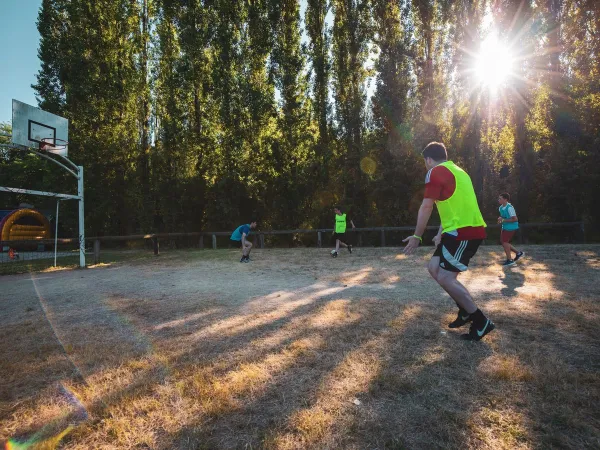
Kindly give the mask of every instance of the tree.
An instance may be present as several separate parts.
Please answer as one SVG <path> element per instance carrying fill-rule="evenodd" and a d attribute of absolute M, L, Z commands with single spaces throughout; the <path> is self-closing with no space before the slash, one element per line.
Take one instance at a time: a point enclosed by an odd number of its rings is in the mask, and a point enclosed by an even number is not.
<path fill-rule="evenodd" d="M 365 179 L 360 168 L 360 163 L 363 151 L 365 91 L 365 82 L 368 74 L 365 64 L 368 54 L 368 46 L 372 31 L 371 20 L 368 1 L 364 0 L 337 0 L 333 2 L 335 15 L 333 31 L 333 74 L 337 117 L 342 146 L 343 161 L 342 166 L 344 171 L 342 177 L 344 189 L 343 197 L 357 208 L 357 213 L 366 209 L 364 187 Z"/>

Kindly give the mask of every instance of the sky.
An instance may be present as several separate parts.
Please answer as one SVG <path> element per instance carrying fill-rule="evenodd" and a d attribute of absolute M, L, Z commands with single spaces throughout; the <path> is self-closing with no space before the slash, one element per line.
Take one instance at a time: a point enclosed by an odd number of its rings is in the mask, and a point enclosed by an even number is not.
<path fill-rule="evenodd" d="M 41 0 L 0 0 L 2 15 L 0 30 L 0 42 L 2 46 L 2 57 L 0 73 L 0 122 L 12 122 L 12 102 L 13 98 L 32 105 L 37 106 L 37 102 L 31 84 L 36 83 L 36 75 L 40 67 L 40 63 L 37 54 L 40 37 L 36 27 L 38 11 L 41 5 Z"/>
<path fill-rule="evenodd" d="M 3 48 L 2 55 L 2 68 L 0 72 L 0 122 L 12 123 L 12 98 L 16 99 L 31 105 L 37 106 L 34 90 L 30 86 L 36 82 L 36 75 L 40 68 L 40 64 L 37 54 L 40 37 L 36 27 L 37 16 L 42 0 L 0 0 L 2 4 L 2 19 L 0 29 L 0 42 Z M 300 12 L 303 21 L 306 8 L 306 0 L 300 0 Z M 328 26 L 332 27 L 333 17 L 330 10 L 327 19 Z M 301 40 L 306 43 L 309 39 L 304 31 Z"/>

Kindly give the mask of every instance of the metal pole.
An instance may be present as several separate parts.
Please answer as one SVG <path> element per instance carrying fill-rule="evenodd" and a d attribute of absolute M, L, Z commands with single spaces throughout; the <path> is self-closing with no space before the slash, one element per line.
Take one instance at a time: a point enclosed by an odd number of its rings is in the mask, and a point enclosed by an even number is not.
<path fill-rule="evenodd" d="M 79 242 L 80 264 L 82 268 L 86 266 L 85 257 L 85 243 L 84 220 L 84 193 L 83 166 L 78 166 L 78 186 L 79 208 Z"/>
<path fill-rule="evenodd" d="M 58 266 L 57 265 L 57 238 L 58 226 L 59 208 L 59 204 L 60 200 L 61 199 L 57 200 L 56 212 L 56 216 L 55 221 L 56 219 L 55 230 L 55 242 L 54 261 L 54 267 Z"/>

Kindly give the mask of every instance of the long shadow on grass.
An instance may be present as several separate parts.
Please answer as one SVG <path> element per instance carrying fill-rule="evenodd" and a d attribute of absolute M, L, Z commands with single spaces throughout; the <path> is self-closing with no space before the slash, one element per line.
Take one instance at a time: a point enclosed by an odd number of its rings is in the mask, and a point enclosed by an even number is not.
<path fill-rule="evenodd" d="M 179 370 L 191 364 L 199 364 L 206 365 L 210 364 L 213 358 L 218 358 L 225 352 L 234 352 L 245 347 L 253 339 L 258 339 L 278 329 L 294 317 L 303 317 L 328 300 L 322 297 L 317 292 L 323 288 L 314 288 L 317 293 L 314 297 L 313 301 L 295 308 L 292 316 L 284 315 L 278 319 L 249 328 L 240 333 L 236 333 L 226 338 L 218 333 L 211 337 L 206 337 L 186 346 L 184 351 L 173 353 L 167 366 L 162 368 L 154 366 L 135 374 L 136 382 L 110 391 L 102 398 L 90 405 L 90 413 L 96 417 L 108 414 L 112 408 L 118 406 L 132 396 L 143 395 L 152 392 L 153 386 L 164 382 L 165 374 L 169 374 L 171 369 Z M 232 366 L 239 364 L 244 361 L 238 359 L 220 367 L 220 371 L 227 371 Z M 222 320 L 236 315 L 236 310 L 243 309 L 245 304 L 221 316 Z M 28 435 L 35 434 L 35 429 L 19 430 L 18 435 L 24 438 Z M 210 325 L 208 320 L 217 318 L 209 314 L 204 317 L 206 327 Z M 281 342 L 280 346 L 286 346 L 294 336 L 291 336 Z M 261 358 L 264 352 L 258 351 L 253 352 L 255 359 Z M 142 325 L 139 320 L 144 321 L 147 315 L 143 314 L 138 318 L 138 325 Z M 141 355 L 128 354 L 129 358 L 135 358 Z M 121 357 L 121 364 L 127 364 L 127 360 Z M 80 320 L 85 319 L 85 314 L 81 314 Z M 110 368 L 104 367 L 103 370 L 108 372 Z M 161 338 L 160 333 L 153 338 Z M 57 380 L 47 380 L 48 383 Z M 186 336 L 185 329 L 182 336 Z M 97 308 L 92 308 L 97 312 Z"/>
<path fill-rule="evenodd" d="M 503 337 L 497 341 L 494 357 L 480 368 L 481 376 L 480 391 L 494 407 L 482 405 L 470 420 L 478 427 L 487 427 L 487 432 L 496 439 L 496 445 L 511 446 L 527 446 L 539 448 L 597 448 L 600 443 L 600 422 L 597 407 L 600 397 L 600 338 L 597 331 L 600 325 L 600 284 L 593 281 L 597 276 L 597 270 L 581 257 L 582 252 L 598 254 L 598 248 L 572 246 L 530 247 L 526 259 L 518 265 L 525 275 L 525 285 L 530 277 L 541 277 L 552 286 L 536 294 L 517 294 L 510 299 L 492 300 L 495 305 L 494 317 L 498 325 L 498 335 Z M 517 300 L 520 304 L 519 309 L 513 306 Z"/>
<path fill-rule="evenodd" d="M 479 346 L 474 355 L 470 344 L 456 341 L 456 336 L 440 335 L 438 326 L 439 314 L 427 311 L 428 305 L 411 305 L 380 301 L 365 302 L 355 301 L 351 305 L 362 316 L 358 322 L 337 328 L 323 336 L 328 345 L 311 356 L 300 360 L 272 382 L 258 395 L 251 396 L 233 411 L 224 413 L 209 426 L 189 424 L 179 432 L 164 441 L 164 448 L 234 448 L 254 446 L 276 447 L 280 444 L 294 442 L 296 447 L 342 447 L 346 444 L 364 444 L 404 442 L 421 445 L 435 446 L 448 441 L 449 436 L 458 443 L 468 415 L 455 413 L 452 404 L 441 408 L 448 414 L 454 413 L 453 425 L 463 425 L 449 430 L 439 425 L 434 413 L 440 400 L 445 400 L 446 378 L 443 368 L 447 357 L 454 358 L 452 349 L 456 347 L 463 350 L 459 357 L 469 356 L 466 363 L 469 372 L 488 351 L 485 345 Z M 468 406 L 477 396 L 469 391 L 468 378 L 461 375 L 454 379 L 454 385 L 464 387 L 461 404 Z M 407 318 L 398 331 L 391 317 L 405 315 L 407 308 L 419 308 L 419 314 Z M 368 371 L 369 362 L 378 365 L 369 376 L 361 377 L 361 371 Z M 434 394 L 425 393 L 422 400 L 419 391 L 427 386 Z M 362 397 L 362 406 L 356 406 L 352 401 L 355 396 Z M 380 410 L 386 410 L 386 416 L 372 417 Z M 369 433 L 370 439 L 359 439 L 363 432 Z M 437 352 L 445 353 L 442 359 L 436 359 Z M 358 364 L 359 370 L 352 372 L 353 364 Z M 361 366 L 363 357 L 367 361 Z"/>
<path fill-rule="evenodd" d="M 501 294 L 506 297 L 513 297 L 518 295 L 517 289 L 523 286 L 525 282 L 525 276 L 521 272 L 517 271 L 504 271 L 502 282 L 504 286 L 501 291 Z"/>
<path fill-rule="evenodd" d="M 597 448 L 600 444 L 600 417 L 597 406 L 600 401 L 600 336 L 598 332 L 600 325 L 600 286 L 597 269 L 587 263 L 587 258 L 582 255 L 591 253 L 597 259 L 600 253 L 599 246 L 555 246 L 540 252 L 536 259 L 546 265 L 549 272 L 553 275 L 552 282 L 556 290 L 564 293 L 538 302 L 540 312 L 537 318 L 523 321 L 523 326 L 532 336 L 531 345 L 510 349 L 518 354 L 523 364 L 532 368 L 534 374 L 527 397 L 527 412 L 533 424 L 532 432 L 538 436 L 537 443 L 541 448 L 559 447 L 568 448 Z"/>
<path fill-rule="evenodd" d="M 143 383 L 135 382 L 109 392 L 93 411 L 98 421 L 134 398 L 153 395 L 153 388 L 164 383 L 166 378 L 185 381 L 196 369 L 208 368 L 211 376 L 233 385 L 233 396 L 219 407 L 198 412 L 198 419 L 182 423 L 181 430 L 164 434 L 159 445 L 164 448 L 232 448 L 246 445 L 272 447 L 292 443 L 305 447 L 414 448 L 457 447 L 466 442 L 474 447 L 482 442 L 469 431 L 474 419 L 501 406 L 527 415 L 533 423 L 523 425 L 525 436 L 513 435 L 515 445 L 525 442 L 536 445 L 589 447 L 597 432 L 594 402 L 597 398 L 597 338 L 595 334 L 598 310 L 594 304 L 589 305 L 590 318 L 569 301 L 541 303 L 539 313 L 518 315 L 497 310 L 493 317 L 500 325 L 497 353 L 512 355 L 535 373 L 543 374 L 539 381 L 481 373 L 492 352 L 486 343 L 473 344 L 456 341 L 454 333 L 439 335 L 440 313 L 434 309 L 443 305 L 443 314 L 453 308 L 443 302 L 417 303 L 421 312 L 396 331 L 389 319 L 403 314 L 409 302 L 357 300 L 369 292 L 362 287 L 352 287 L 319 296 L 320 286 L 309 287 L 279 302 L 270 296 L 265 308 L 249 309 L 247 303 L 219 308 L 218 303 L 189 305 L 189 315 L 177 311 L 177 298 L 172 298 L 174 308 L 164 316 L 164 309 L 138 311 L 125 300 L 113 297 L 112 308 L 125 314 L 132 325 L 168 355 L 167 371 L 155 365 L 138 373 Z M 583 292 L 588 297 L 598 299 L 597 287 L 580 286 L 567 276 L 559 259 L 545 262 L 554 275 L 555 287 L 573 297 Z M 328 306 L 345 299 L 351 299 L 346 313 L 359 319 L 345 320 L 342 314 L 339 326 L 326 327 L 312 323 Z M 344 370 L 355 365 L 368 372 L 369 362 L 378 365 L 366 378 Z M 274 363 L 254 378 L 245 376 L 246 366 L 259 371 L 265 361 Z M 588 340 L 588 346 L 582 349 L 570 342 L 573 333 Z M 297 343 L 315 339 L 319 346 L 299 347 Z M 567 415 L 576 406 L 582 409 L 570 420 Z M 284 308 L 267 321 L 263 317 L 279 309 Z M 303 303 L 301 298 L 315 294 L 314 300 Z M 181 348 L 170 348 L 176 341 L 183 341 Z M 297 300 L 297 308 L 284 309 Z M 568 368 L 581 371 L 569 376 Z M 357 397 L 362 404 L 354 405 L 352 397 Z M 234 382 L 239 377 L 249 385 Z M 573 435 L 579 422 L 579 437 Z M 182 395 L 195 395 L 192 389 Z M 500 424 L 494 430 L 505 432 Z M 484 420 L 495 420 L 493 414 Z"/>

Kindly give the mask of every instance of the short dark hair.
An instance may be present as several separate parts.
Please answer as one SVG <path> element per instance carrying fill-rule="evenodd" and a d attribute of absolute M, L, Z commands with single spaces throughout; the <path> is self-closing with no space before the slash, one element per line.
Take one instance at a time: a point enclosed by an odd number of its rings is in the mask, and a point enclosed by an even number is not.
<path fill-rule="evenodd" d="M 501 197 L 509 201 L 510 201 L 510 197 L 509 193 L 501 193 L 500 196 Z"/>
<path fill-rule="evenodd" d="M 448 157 L 446 148 L 444 144 L 439 142 L 430 142 L 424 149 L 422 152 L 422 156 L 425 158 L 430 158 L 436 161 L 447 161 Z"/>
<path fill-rule="evenodd" d="M 249 223 L 251 224 L 252 223 L 257 223 L 257 219 L 256 218 L 252 218 Z"/>

